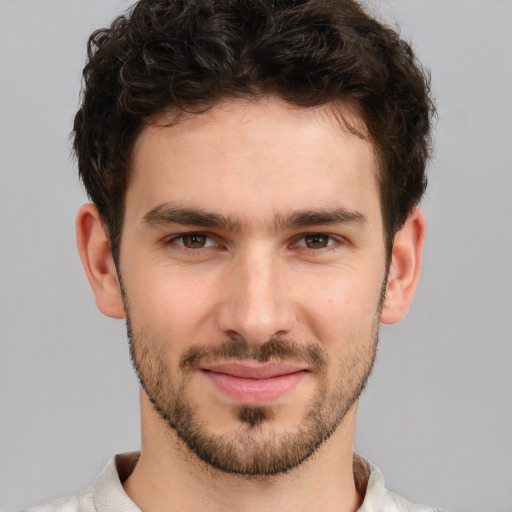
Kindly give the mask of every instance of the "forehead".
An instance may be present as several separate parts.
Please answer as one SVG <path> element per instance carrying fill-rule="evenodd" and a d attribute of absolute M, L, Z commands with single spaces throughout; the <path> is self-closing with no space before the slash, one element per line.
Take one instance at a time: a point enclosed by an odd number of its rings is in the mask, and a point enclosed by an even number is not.
<path fill-rule="evenodd" d="M 136 215 L 141 216 L 149 209 L 166 202 L 204 209 L 243 219 L 263 220 L 268 216 L 306 208 L 316 209 L 341 207 L 362 210 L 379 210 L 379 198 L 376 161 L 372 145 L 363 138 L 349 133 L 344 123 L 361 130 L 362 124 L 352 110 L 328 106 L 308 109 L 291 106 L 280 100 L 271 98 L 257 101 L 227 100 L 200 114 L 183 114 L 178 117 L 168 114 L 157 115 L 142 131 L 135 144 L 132 161 L 132 174 L 127 191 L 126 204 L 137 210 Z"/>

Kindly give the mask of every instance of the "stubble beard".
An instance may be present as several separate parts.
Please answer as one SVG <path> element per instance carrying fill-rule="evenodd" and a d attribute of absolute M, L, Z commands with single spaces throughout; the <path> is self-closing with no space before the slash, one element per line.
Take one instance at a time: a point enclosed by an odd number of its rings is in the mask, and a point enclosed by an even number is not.
<path fill-rule="evenodd" d="M 304 345 L 287 339 L 273 339 L 260 346 L 250 347 L 243 341 L 233 339 L 216 348 L 192 347 L 181 357 L 180 366 L 183 377 L 178 387 L 162 354 L 157 353 L 157 344 L 143 332 L 135 329 L 128 313 L 127 326 L 132 362 L 142 387 L 163 421 L 183 442 L 191 453 L 212 468 L 228 473 L 254 477 L 270 476 L 289 472 L 311 457 L 326 440 L 333 434 L 363 390 L 373 367 L 378 339 L 378 314 L 367 339 L 343 340 L 357 349 L 339 365 L 335 382 L 331 386 L 328 380 L 328 360 L 325 350 L 318 344 Z M 236 433 L 230 435 L 213 432 L 201 418 L 189 392 L 190 377 L 204 357 L 225 357 L 256 360 L 262 362 L 272 360 L 305 361 L 314 368 L 317 388 L 313 397 L 306 406 L 301 421 L 288 431 L 277 433 L 272 427 L 272 422 L 279 414 L 279 406 L 232 406 L 232 413 L 238 421 Z"/>

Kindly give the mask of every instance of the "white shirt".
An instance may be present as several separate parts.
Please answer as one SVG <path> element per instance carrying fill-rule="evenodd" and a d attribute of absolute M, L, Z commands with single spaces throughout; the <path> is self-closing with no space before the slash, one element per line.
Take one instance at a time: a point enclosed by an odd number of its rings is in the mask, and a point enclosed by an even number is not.
<path fill-rule="evenodd" d="M 37 507 L 26 509 L 26 512 L 142 512 L 125 492 L 122 483 L 129 475 L 135 466 L 138 459 L 138 453 L 128 453 L 115 456 L 110 459 L 91 487 L 72 495 L 52 501 Z M 364 501 L 358 512 L 442 512 L 438 509 L 414 504 L 392 492 L 386 490 L 383 476 L 379 469 L 366 459 L 355 453 L 354 460 L 354 474 L 357 487 L 362 490 L 366 489 Z"/>

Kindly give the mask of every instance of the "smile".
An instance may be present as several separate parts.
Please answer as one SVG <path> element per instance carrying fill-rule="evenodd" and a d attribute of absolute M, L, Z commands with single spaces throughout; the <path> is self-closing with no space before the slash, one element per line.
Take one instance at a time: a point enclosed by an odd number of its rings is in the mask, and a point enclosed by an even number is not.
<path fill-rule="evenodd" d="M 274 401 L 298 385 L 308 372 L 299 366 L 288 363 L 275 362 L 265 363 L 258 363 L 246 361 L 214 364 L 202 369 L 202 373 L 212 382 L 217 389 L 237 402 L 250 405 L 260 405 Z"/>

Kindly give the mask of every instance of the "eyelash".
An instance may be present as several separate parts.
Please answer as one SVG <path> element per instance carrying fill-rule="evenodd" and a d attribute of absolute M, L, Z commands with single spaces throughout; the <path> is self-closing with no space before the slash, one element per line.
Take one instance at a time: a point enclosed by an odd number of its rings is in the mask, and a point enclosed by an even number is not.
<path fill-rule="evenodd" d="M 343 237 L 321 232 L 302 233 L 294 239 L 288 246 L 290 248 L 298 247 L 312 253 L 324 253 L 328 251 L 332 251 L 337 249 L 346 242 Z M 197 253 L 201 250 L 212 248 L 212 247 L 223 248 L 223 246 L 215 243 L 214 238 L 208 233 L 192 231 L 178 234 L 166 239 L 165 246 L 174 245 L 174 249 L 190 254 Z M 195 248 L 187 247 L 184 243 L 184 238 L 187 237 L 205 237 L 207 244 L 210 240 L 210 245 Z M 312 248 L 307 246 L 305 241 L 308 237 L 327 238 L 327 244 L 323 247 Z M 304 244 L 300 244 L 303 240 Z M 178 243 L 180 241 L 183 243 Z"/>
<path fill-rule="evenodd" d="M 187 253 L 199 251 L 201 249 L 205 249 L 216 246 L 219 247 L 220 245 L 214 243 L 212 236 L 207 233 L 193 231 L 195 232 L 191 232 L 181 233 L 165 240 L 165 245 L 174 245 L 180 250 L 187 252 Z M 198 237 L 205 237 L 209 241 L 213 242 L 212 244 L 205 247 L 194 248 L 186 247 L 184 243 L 177 243 L 181 240 L 183 242 L 184 238 L 188 236 L 189 237 L 197 236 Z"/>
<path fill-rule="evenodd" d="M 313 232 L 309 233 L 305 233 L 300 235 L 292 245 L 295 247 L 299 247 L 311 250 L 312 251 L 317 252 L 321 250 L 330 250 L 334 249 L 337 245 L 343 243 L 343 239 L 341 237 L 326 233 L 318 232 Z M 327 245 L 324 247 L 318 247 L 316 248 L 306 246 L 306 240 L 308 237 L 325 238 L 327 239 Z M 304 241 L 304 245 L 299 245 L 300 241 Z"/>

